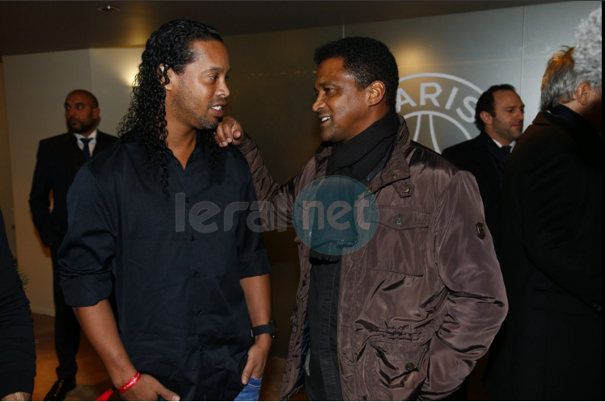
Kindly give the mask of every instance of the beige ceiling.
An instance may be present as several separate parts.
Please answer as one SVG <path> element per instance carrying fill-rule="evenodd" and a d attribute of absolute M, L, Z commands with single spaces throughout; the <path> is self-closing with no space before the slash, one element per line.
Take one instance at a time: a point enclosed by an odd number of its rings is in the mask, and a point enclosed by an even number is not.
<path fill-rule="evenodd" d="M 366 22 L 371 22 L 523 6 L 528 4 L 551 3 L 555 1 L 322 1 L 121 1 L 104 0 L 100 1 L 0 1 L 0 56 L 93 48 L 141 46 L 155 29 L 169 20 L 185 18 L 196 20 L 212 25 L 223 35 L 244 34 Z M 113 13 L 101 12 L 97 8 L 107 5 L 119 7 L 122 11 Z"/>

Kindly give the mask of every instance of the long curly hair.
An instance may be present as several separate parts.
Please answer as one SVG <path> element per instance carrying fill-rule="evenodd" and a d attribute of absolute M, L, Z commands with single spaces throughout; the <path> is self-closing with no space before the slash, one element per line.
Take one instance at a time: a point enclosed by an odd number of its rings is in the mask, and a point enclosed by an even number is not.
<path fill-rule="evenodd" d="M 160 173 L 160 182 L 164 193 L 168 195 L 168 181 L 169 175 L 167 166 L 168 160 L 166 109 L 166 92 L 164 88 L 170 81 L 168 74 L 170 68 L 175 74 L 181 74 L 187 65 L 194 61 L 195 54 L 191 47 L 192 43 L 199 40 L 224 42 L 214 27 L 190 20 L 176 20 L 163 25 L 151 35 L 146 44 L 131 95 L 131 101 L 127 115 L 123 119 L 118 129 L 118 134 L 124 143 L 136 141 L 143 144 L 146 158 L 146 168 L 153 173 Z M 206 145 L 211 149 L 211 160 L 213 168 L 219 164 L 221 156 L 221 151 L 210 134 L 205 133 Z"/>

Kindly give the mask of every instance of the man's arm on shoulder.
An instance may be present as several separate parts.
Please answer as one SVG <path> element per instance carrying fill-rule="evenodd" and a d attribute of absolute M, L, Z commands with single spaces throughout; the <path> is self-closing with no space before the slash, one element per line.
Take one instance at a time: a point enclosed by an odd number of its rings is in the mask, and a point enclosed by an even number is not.
<path fill-rule="evenodd" d="M 44 141 L 41 141 L 37 153 L 37 162 L 35 167 L 30 196 L 29 203 L 33 218 L 34 223 L 42 241 L 45 246 L 50 247 L 52 240 L 50 206 L 50 193 L 52 189 L 51 164 L 49 159 L 50 155 Z"/>
<path fill-rule="evenodd" d="M 429 352 L 429 371 L 419 399 L 442 399 L 456 391 L 475 366 L 477 360 L 486 354 L 507 313 L 507 303 L 506 292 L 499 264 L 496 258 L 492 238 L 485 223 L 482 202 L 476 182 L 470 173 L 460 171 L 454 175 L 448 187 L 440 197 L 438 208 L 434 215 L 431 225 L 435 240 L 432 246 L 432 254 L 441 279 L 449 294 L 445 304 L 446 314 L 444 322 L 431 342 Z"/>
<path fill-rule="evenodd" d="M 231 145 L 236 146 L 246 159 L 250 168 L 257 197 L 262 206 L 260 211 L 265 223 L 267 230 L 273 230 L 277 228 L 293 227 L 293 211 L 297 188 L 301 179 L 302 171 L 288 183 L 282 186 L 273 179 L 264 162 L 259 149 L 250 136 L 246 134 L 240 124 L 234 119 L 226 116 L 222 124 L 217 128 L 215 139 L 219 146 L 224 147 Z"/>

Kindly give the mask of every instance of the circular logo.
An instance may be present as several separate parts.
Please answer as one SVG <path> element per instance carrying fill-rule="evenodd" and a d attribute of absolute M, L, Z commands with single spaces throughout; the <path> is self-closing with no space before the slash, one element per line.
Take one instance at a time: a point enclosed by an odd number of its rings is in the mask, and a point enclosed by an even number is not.
<path fill-rule="evenodd" d="M 298 196 L 294 206 L 294 226 L 301 240 L 315 251 L 331 256 L 348 254 L 357 251 L 367 244 L 376 232 L 379 214 L 376 199 L 364 185 L 353 179 L 340 176 L 330 176 L 313 182 L 306 187 Z"/>
<path fill-rule="evenodd" d="M 412 139 L 439 152 L 448 147 L 472 138 L 470 133 L 475 132 L 474 119 L 476 105 L 479 97 L 483 91 L 473 83 L 458 77 L 446 74 L 436 73 L 421 73 L 400 78 L 400 84 L 397 95 L 397 112 L 404 116 L 408 124 Z"/>

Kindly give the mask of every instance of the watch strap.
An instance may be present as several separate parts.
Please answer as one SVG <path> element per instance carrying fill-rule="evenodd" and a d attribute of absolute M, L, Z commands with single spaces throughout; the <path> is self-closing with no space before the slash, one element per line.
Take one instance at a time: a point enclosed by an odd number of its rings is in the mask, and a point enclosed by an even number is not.
<path fill-rule="evenodd" d="M 272 320 L 269 324 L 258 326 L 251 329 L 251 337 L 254 338 L 260 335 L 267 334 L 271 335 L 274 339 L 276 336 L 276 328 L 275 324 Z"/>

